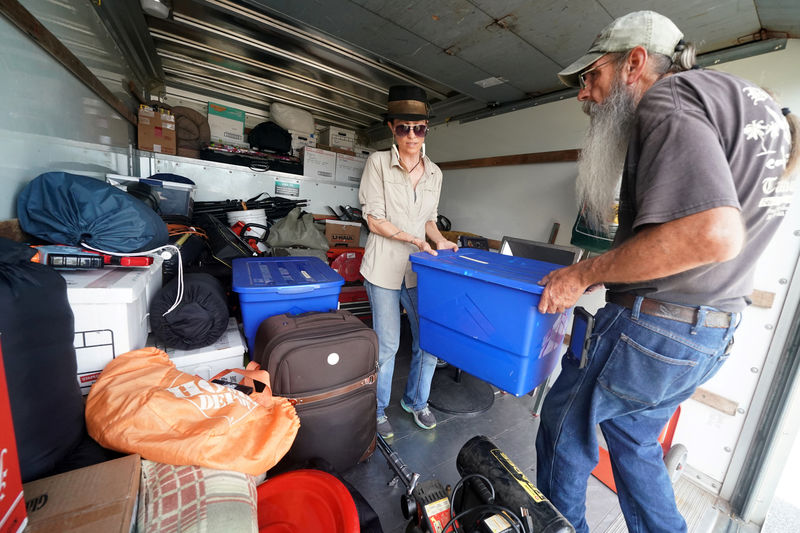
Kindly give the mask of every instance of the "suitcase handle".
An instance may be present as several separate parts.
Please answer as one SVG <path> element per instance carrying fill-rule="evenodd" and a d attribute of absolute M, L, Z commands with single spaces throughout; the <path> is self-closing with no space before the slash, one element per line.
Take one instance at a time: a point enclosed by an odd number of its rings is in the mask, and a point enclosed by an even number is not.
<path fill-rule="evenodd" d="M 297 325 L 302 325 L 302 323 L 310 321 L 316 321 L 320 317 L 324 317 L 325 320 L 331 321 L 340 321 L 347 322 L 348 316 L 339 310 L 331 310 L 329 311 L 308 311 L 294 315 L 289 314 L 290 318 L 294 319 Z"/>

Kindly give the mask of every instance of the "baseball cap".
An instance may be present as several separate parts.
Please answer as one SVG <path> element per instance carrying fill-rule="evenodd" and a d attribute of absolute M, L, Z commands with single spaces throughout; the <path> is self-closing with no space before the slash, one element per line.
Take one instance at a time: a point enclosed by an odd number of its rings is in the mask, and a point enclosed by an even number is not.
<path fill-rule="evenodd" d="M 579 87 L 578 74 L 604 55 L 611 52 L 626 52 L 637 46 L 642 46 L 651 53 L 657 53 L 672 56 L 678 43 L 683 39 L 683 34 L 669 18 L 652 11 L 637 11 L 618 18 L 605 27 L 595 39 L 587 53 L 557 74 L 559 78 L 566 86 Z"/>

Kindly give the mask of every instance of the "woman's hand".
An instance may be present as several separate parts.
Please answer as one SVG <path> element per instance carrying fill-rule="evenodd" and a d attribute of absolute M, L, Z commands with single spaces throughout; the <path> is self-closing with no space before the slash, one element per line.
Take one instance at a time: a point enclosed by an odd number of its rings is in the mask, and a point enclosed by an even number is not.
<path fill-rule="evenodd" d="M 434 256 L 438 256 L 438 252 L 434 250 L 426 240 L 418 238 L 414 238 L 412 243 L 420 249 L 418 251 L 427 252 Z"/>
<path fill-rule="evenodd" d="M 436 243 L 437 250 L 452 250 L 456 253 L 459 249 L 457 244 L 446 239 L 442 239 Z"/>

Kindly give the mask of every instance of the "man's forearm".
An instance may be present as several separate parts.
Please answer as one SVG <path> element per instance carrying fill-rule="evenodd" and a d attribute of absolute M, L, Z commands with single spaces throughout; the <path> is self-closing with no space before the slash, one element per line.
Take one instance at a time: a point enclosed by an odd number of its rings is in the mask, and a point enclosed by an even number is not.
<path fill-rule="evenodd" d="M 574 305 L 587 288 L 602 283 L 631 283 L 662 278 L 710 263 L 725 261 L 737 256 L 744 242 L 745 234 L 738 209 L 721 206 L 662 224 L 644 227 L 635 235 L 611 251 L 568 267 L 552 271 L 539 282 L 545 286 L 539 305 L 539 310 L 544 313 L 561 312 Z"/>
<path fill-rule="evenodd" d="M 636 282 L 662 278 L 707 264 L 725 261 L 736 256 L 741 248 L 744 237 L 739 211 L 733 208 L 716 208 L 662 224 L 646 227 L 620 246 L 608 252 L 580 263 L 589 285 L 600 283 L 619 283 Z"/>

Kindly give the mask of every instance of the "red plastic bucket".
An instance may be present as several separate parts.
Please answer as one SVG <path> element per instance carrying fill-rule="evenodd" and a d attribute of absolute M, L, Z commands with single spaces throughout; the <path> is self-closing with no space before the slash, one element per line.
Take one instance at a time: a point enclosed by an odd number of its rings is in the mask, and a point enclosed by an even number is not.
<path fill-rule="evenodd" d="M 360 528 L 356 506 L 347 488 L 335 477 L 325 472 L 316 470 L 298 470 L 279 475 L 266 481 L 257 487 L 258 501 L 258 524 L 260 533 L 305 533 L 314 532 L 337 533 L 359 533 Z"/>

